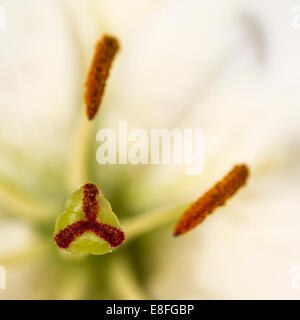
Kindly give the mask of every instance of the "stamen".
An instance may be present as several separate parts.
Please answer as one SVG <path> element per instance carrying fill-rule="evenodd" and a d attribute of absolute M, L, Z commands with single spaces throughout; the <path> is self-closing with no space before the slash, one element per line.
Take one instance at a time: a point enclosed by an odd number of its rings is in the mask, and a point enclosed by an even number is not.
<path fill-rule="evenodd" d="M 109 75 L 109 71 L 111 67 L 114 58 L 116 54 L 119 49 L 119 44 L 117 39 L 111 36 L 105 35 L 97 44 L 86 82 L 85 100 L 86 106 L 86 110 L 89 120 L 92 120 L 97 112 L 103 96 L 106 81 Z"/>
<path fill-rule="evenodd" d="M 195 202 L 191 206 L 183 215 L 176 224 L 174 232 L 174 236 L 181 235 L 189 231 L 195 227 L 203 221 L 207 215 L 211 213 L 218 207 L 224 205 L 227 200 L 241 187 L 245 185 L 249 172 L 247 165 L 237 165 L 220 181 L 214 185 L 214 186 Z"/>

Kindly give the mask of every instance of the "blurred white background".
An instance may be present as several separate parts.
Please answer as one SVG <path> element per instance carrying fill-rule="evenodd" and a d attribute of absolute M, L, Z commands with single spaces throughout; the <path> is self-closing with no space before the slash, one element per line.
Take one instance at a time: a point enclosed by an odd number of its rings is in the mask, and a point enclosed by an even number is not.
<path fill-rule="evenodd" d="M 143 210 L 163 203 L 166 198 L 171 201 L 197 198 L 236 163 L 246 162 L 251 170 L 250 184 L 224 207 L 219 209 L 192 233 L 175 240 L 164 234 L 156 234 L 153 240 L 160 244 L 145 260 L 148 270 L 146 289 L 151 298 L 186 299 L 300 299 L 300 291 L 292 287 L 293 276 L 292 267 L 300 264 L 300 203 L 299 199 L 300 157 L 300 89 L 300 30 L 292 26 L 296 15 L 292 10 L 300 1 L 280 0 L 209 0 L 126 0 L 0 0 L 0 5 L 6 8 L 7 27 L 0 32 L 0 175 L 11 181 L 22 179 L 24 185 L 38 183 L 30 172 L 18 171 L 6 157 L 5 145 L 13 146 L 39 163 L 60 164 L 67 157 L 70 137 L 74 123 L 74 112 L 80 108 L 85 76 L 95 43 L 103 33 L 112 33 L 120 39 L 122 50 L 114 64 L 101 111 L 101 127 L 115 128 L 120 120 L 127 120 L 132 128 L 183 128 L 198 127 L 205 130 L 205 170 L 201 176 L 186 177 L 180 168 L 168 167 L 150 168 L 144 176 L 135 176 L 135 182 L 126 189 L 128 199 L 139 198 L 132 205 L 133 210 Z M 21 252 L 36 242 L 30 223 L 4 218 L 0 216 L 0 265 L 4 264 L 5 258 L 16 251 Z M 47 298 L 42 289 L 37 290 L 33 285 L 36 262 L 27 261 L 25 266 L 19 261 L 7 275 L 10 284 L 6 291 L 0 291 L 4 298 Z"/>

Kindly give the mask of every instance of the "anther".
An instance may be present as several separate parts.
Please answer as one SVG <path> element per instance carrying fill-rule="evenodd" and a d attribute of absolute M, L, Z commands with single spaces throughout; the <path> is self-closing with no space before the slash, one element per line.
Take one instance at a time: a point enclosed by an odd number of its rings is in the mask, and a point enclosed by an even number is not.
<path fill-rule="evenodd" d="M 190 208 L 186 211 L 176 224 L 174 232 L 174 236 L 178 236 L 183 234 L 189 231 L 194 228 L 204 220 L 206 216 L 214 211 L 218 207 L 224 205 L 227 200 L 241 187 L 245 185 L 249 172 L 247 165 L 237 165 L 220 181 L 217 183 L 208 191 L 201 197 L 192 204 Z"/>
<path fill-rule="evenodd" d="M 106 35 L 96 44 L 94 55 L 87 78 L 85 88 L 86 88 L 85 93 L 86 112 L 89 120 L 92 120 L 96 114 L 99 108 L 104 92 L 106 81 L 109 75 L 109 72 L 113 61 L 116 54 L 119 49 L 119 43 L 116 38 L 111 36 Z"/>

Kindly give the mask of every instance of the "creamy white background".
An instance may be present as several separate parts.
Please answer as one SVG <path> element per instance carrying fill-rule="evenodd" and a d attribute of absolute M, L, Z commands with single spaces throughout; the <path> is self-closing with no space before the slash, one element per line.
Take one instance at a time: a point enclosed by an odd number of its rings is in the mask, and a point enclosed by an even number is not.
<path fill-rule="evenodd" d="M 298 1 L 276 0 L 253 1 L 229 0 L 224 1 L 168 0 L 163 1 L 137 0 L 68 1 L 38 0 L 1 0 L 0 4 L 7 8 L 7 29 L 0 31 L 0 135 L 2 140 L 27 150 L 41 161 L 63 161 L 72 123 L 73 108 L 82 93 L 83 79 L 95 42 L 104 31 L 115 34 L 121 39 L 122 51 L 114 66 L 105 97 L 102 126 L 116 127 L 119 120 L 127 120 L 132 127 L 152 128 L 169 127 L 199 127 L 205 130 L 206 140 L 205 172 L 199 177 L 185 177 L 179 168 L 152 168 L 127 191 L 130 196 L 138 191 L 146 193 L 160 185 L 152 197 L 147 197 L 132 206 L 142 207 L 168 200 L 196 198 L 225 173 L 234 163 L 245 162 L 252 168 L 249 186 L 194 231 L 178 240 L 157 236 L 158 250 L 144 261 L 151 270 L 147 288 L 152 298 L 255 299 L 299 299 L 300 292 L 292 288 L 292 266 L 300 264 L 299 244 L 300 240 L 299 184 L 300 136 L 299 116 L 300 44 L 300 31 L 291 28 L 292 8 Z M 30 243 L 29 226 L 18 226 L 7 223 L 7 230 L 16 230 L 21 244 Z M 253 20 L 263 42 L 253 39 L 247 25 L 239 19 L 245 14 Z M 0 256 L 14 249 L 15 244 L 0 240 Z M 0 170 L 9 170 L 9 164 L 2 160 Z M 171 187 L 180 182 L 180 195 Z M 16 291 L 23 283 L 15 280 Z M 259 58 L 260 49 L 263 53 L 263 60 Z M 26 273 L 36 269 L 29 266 Z M 26 294 L 25 284 L 20 292 Z"/>

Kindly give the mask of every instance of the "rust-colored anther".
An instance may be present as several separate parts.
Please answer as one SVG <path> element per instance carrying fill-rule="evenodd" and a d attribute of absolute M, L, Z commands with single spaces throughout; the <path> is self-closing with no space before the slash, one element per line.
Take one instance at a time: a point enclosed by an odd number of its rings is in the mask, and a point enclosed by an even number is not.
<path fill-rule="evenodd" d="M 94 55 L 87 78 L 86 83 L 85 97 L 86 109 L 87 115 L 89 120 L 93 119 L 99 108 L 104 92 L 106 81 L 109 75 L 109 71 L 111 67 L 113 61 L 116 54 L 119 49 L 119 42 L 115 37 L 104 35 L 102 39 L 98 42 L 96 46 Z"/>
<path fill-rule="evenodd" d="M 174 230 L 174 236 L 178 236 L 183 234 L 189 231 L 195 227 L 203 221 L 207 215 L 211 213 L 218 207 L 224 205 L 227 200 L 241 187 L 245 185 L 249 172 L 247 165 L 237 165 L 220 181 L 217 183 L 208 191 L 201 197 L 193 203 L 189 209 L 182 216 L 177 223 Z"/>

